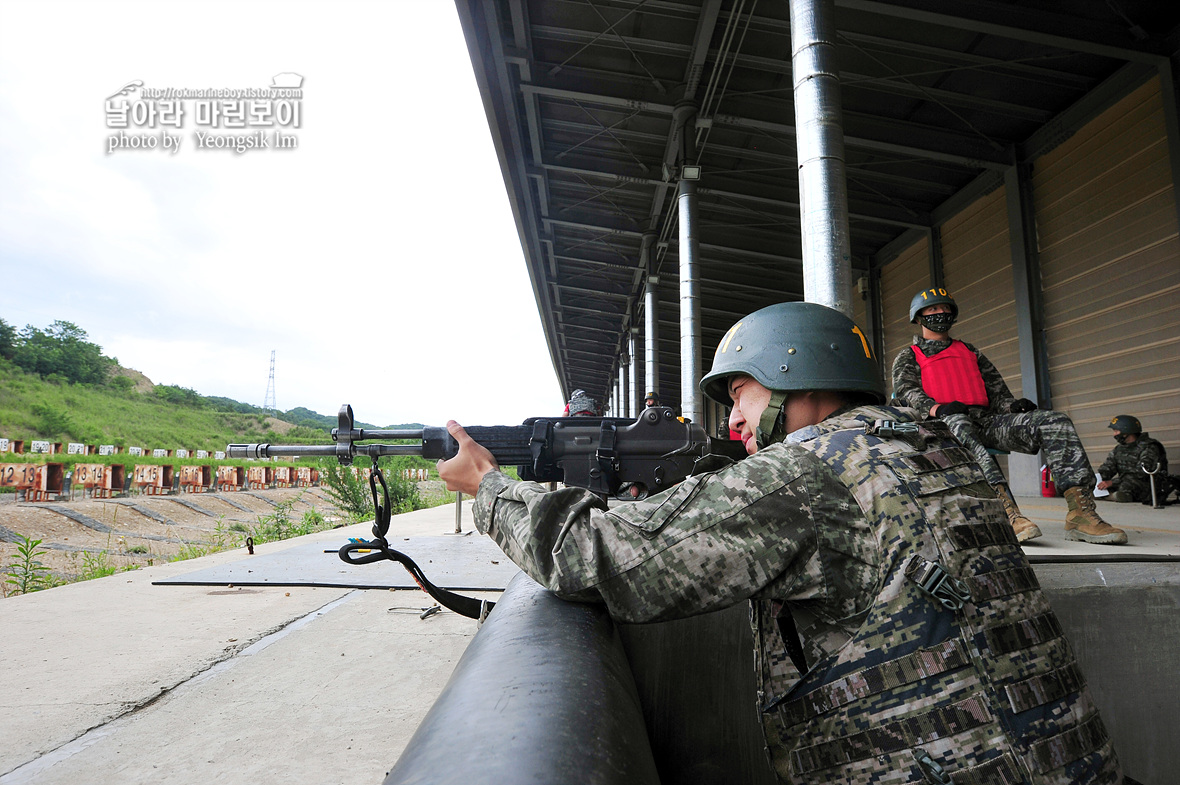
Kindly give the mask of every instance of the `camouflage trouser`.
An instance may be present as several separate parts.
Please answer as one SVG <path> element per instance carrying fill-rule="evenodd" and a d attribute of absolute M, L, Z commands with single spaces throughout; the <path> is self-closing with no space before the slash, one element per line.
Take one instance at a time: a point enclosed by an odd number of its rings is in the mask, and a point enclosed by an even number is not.
<path fill-rule="evenodd" d="M 951 415 L 942 418 L 956 436 L 975 456 L 990 484 L 1006 483 L 1004 475 L 992 455 L 987 452 L 988 448 L 1034 454 L 1043 450 L 1058 489 L 1062 491 L 1075 486 L 1093 488 L 1096 480 L 1087 455 L 1068 416 L 1054 410 L 1037 410 L 1026 413 L 971 416 L 971 414 Z"/>

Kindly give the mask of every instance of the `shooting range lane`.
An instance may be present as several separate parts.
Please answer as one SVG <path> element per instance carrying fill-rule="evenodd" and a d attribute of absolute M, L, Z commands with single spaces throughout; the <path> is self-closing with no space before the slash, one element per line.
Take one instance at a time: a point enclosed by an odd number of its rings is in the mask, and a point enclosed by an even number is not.
<path fill-rule="evenodd" d="M 243 548 L 5 599 L 0 605 L 0 691 L 6 696 L 0 722 L 0 785 L 106 782 L 134 785 L 207 781 L 238 785 L 278 781 L 300 785 L 333 782 L 355 785 L 380 782 L 436 698 L 478 627 L 474 621 L 446 611 L 421 618 L 433 601 L 420 591 L 361 591 L 310 586 L 160 586 L 155 583 L 221 564 L 246 563 L 310 545 L 320 551 L 369 533 L 371 522 L 257 547 L 253 557 Z M 394 516 L 391 529 L 395 546 L 440 535 L 461 542 L 487 539 L 446 535 L 456 525 L 453 505 Z M 471 530 L 470 502 L 463 503 L 463 529 Z M 495 602 L 499 592 L 474 595 Z"/>
<path fill-rule="evenodd" d="M 363 565 L 352 565 L 341 560 L 333 546 L 346 544 L 347 538 L 341 534 L 338 544 L 328 540 L 303 544 L 275 553 L 256 556 L 154 581 L 152 585 L 171 586 L 311 586 L 337 588 L 382 589 L 417 589 L 417 584 L 401 564 L 389 560 Z M 519 570 L 489 538 L 475 534 L 461 535 L 390 537 L 390 546 L 414 560 L 436 586 L 455 591 L 502 591 Z"/>

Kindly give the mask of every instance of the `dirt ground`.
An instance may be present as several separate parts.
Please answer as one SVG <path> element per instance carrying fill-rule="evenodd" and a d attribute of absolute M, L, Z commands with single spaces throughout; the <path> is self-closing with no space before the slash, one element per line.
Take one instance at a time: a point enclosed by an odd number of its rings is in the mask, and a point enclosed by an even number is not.
<path fill-rule="evenodd" d="M 69 581 L 85 570 L 85 554 L 105 554 L 106 563 L 120 570 L 173 560 L 183 547 L 206 548 L 219 542 L 241 547 L 246 535 L 234 529 L 253 529 L 261 518 L 273 513 L 278 502 L 293 500 L 290 517 L 294 523 L 302 520 L 304 513 L 314 508 L 328 520 L 340 520 L 340 514 L 322 487 L 209 493 L 180 493 L 168 496 L 131 495 L 117 499 L 84 499 L 77 495 L 71 500 L 29 503 L 18 501 L 15 494 L 0 494 L 0 571 L 7 567 L 16 553 L 15 534 L 42 540 L 41 548 L 47 552 L 39 560 L 58 577 Z M 58 510 L 72 511 L 88 518 L 85 522 L 74 521 Z"/>

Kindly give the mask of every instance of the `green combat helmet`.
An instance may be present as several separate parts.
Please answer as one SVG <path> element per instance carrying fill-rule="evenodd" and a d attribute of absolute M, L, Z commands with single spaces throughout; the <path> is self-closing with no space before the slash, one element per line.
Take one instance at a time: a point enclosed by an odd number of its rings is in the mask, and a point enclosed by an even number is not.
<path fill-rule="evenodd" d="M 850 319 L 834 309 L 814 303 L 792 302 L 769 306 L 746 316 L 727 331 L 717 348 L 710 373 L 701 380 L 700 388 L 710 399 L 729 407 L 728 378 L 736 374 L 749 375 L 773 393 L 756 433 L 760 448 L 780 435 L 775 433 L 787 394 L 794 391 L 822 390 L 866 393 L 878 403 L 885 401 L 883 380 L 865 335 Z"/>
<path fill-rule="evenodd" d="M 953 318 L 957 319 L 959 310 L 954 298 L 945 288 L 929 288 L 919 292 L 912 298 L 909 310 L 910 322 L 915 325 L 918 321 L 918 314 L 923 308 L 939 304 L 946 304 L 950 306 Z"/>
<path fill-rule="evenodd" d="M 1138 435 L 1142 433 L 1142 429 L 1140 421 L 1135 417 L 1128 415 L 1118 415 L 1111 420 L 1107 428 L 1126 434 L 1131 434 Z"/>

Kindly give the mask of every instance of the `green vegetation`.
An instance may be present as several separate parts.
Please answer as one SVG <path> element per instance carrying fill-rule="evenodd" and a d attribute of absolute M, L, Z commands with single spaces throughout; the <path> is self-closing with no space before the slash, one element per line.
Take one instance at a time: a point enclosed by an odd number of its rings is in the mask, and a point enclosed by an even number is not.
<path fill-rule="evenodd" d="M 330 439 L 325 431 L 284 424 L 260 411 L 253 413 L 227 412 L 194 404 L 190 396 L 174 393 L 181 388 L 158 386 L 154 390 L 174 391 L 163 394 L 138 392 L 109 385 L 85 385 L 44 379 L 0 358 L 0 434 L 11 439 L 45 439 L 53 441 L 128 446 L 221 450 L 230 442 L 257 442 L 304 441 L 310 443 L 328 443 Z M 97 456 L 87 456 L 86 462 L 109 462 L 96 460 Z"/>
<path fill-rule="evenodd" d="M 258 518 L 257 524 L 248 531 L 256 544 L 279 541 L 328 529 L 333 527 L 320 512 L 313 508 L 305 512 L 299 522 L 291 521 L 292 508 L 296 498 L 277 503 L 273 513 Z"/>
<path fill-rule="evenodd" d="M 117 361 L 102 354 L 101 347 L 86 341 L 87 332 L 70 322 L 57 320 L 44 331 L 29 325 L 18 332 L 0 318 L 0 355 L 26 371 L 49 380 L 80 384 L 104 384 Z"/>
<path fill-rule="evenodd" d="M 339 509 L 347 514 L 351 521 L 361 521 L 373 518 L 372 492 L 368 480 L 356 474 L 348 467 L 325 461 L 320 466 L 320 479 L 325 491 Z M 389 493 L 392 514 L 398 514 L 441 504 L 445 499 L 424 498 L 420 495 L 418 483 L 402 478 L 403 470 L 424 468 L 433 472 L 433 464 L 426 459 L 415 456 L 400 456 L 384 459 L 381 466 Z M 355 461 L 357 468 L 365 469 L 371 466 L 371 460 L 361 457 Z M 385 503 L 379 483 L 377 487 L 380 500 Z"/>
<path fill-rule="evenodd" d="M 176 555 L 169 560 L 173 562 L 189 560 L 220 552 L 241 546 L 246 538 L 233 535 L 230 531 L 239 531 L 236 525 L 228 529 L 224 526 L 224 518 L 219 518 L 211 539 L 202 543 L 194 543 L 184 542 Z"/>
<path fill-rule="evenodd" d="M 31 539 L 23 535 L 17 534 L 17 551 L 4 571 L 6 577 L 3 583 L 4 594 L 23 594 L 52 587 L 60 583 L 39 559 L 48 552 L 40 548 L 43 539 Z"/>

